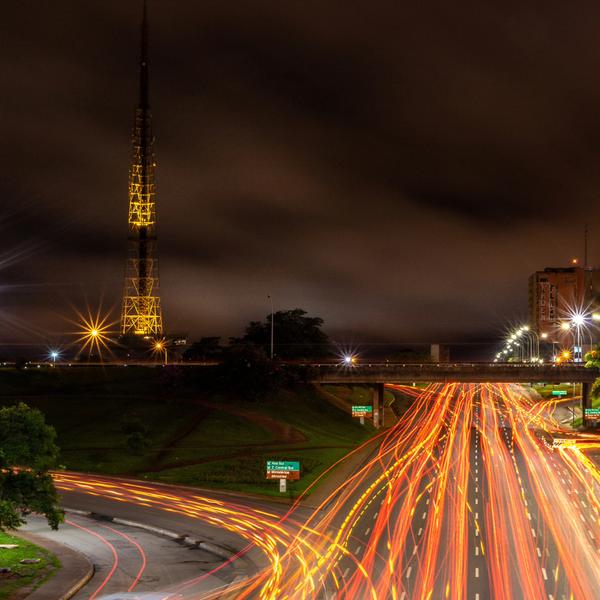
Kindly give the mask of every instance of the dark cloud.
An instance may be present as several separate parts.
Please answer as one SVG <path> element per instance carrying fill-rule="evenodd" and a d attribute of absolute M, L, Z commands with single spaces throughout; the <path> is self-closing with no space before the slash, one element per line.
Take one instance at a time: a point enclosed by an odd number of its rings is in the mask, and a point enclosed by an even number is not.
<path fill-rule="evenodd" d="M 280 308 L 300 306 L 324 317 L 335 335 L 392 341 L 491 338 L 504 321 L 526 314 L 527 276 L 540 267 L 563 264 L 581 252 L 583 223 L 591 223 L 591 259 L 600 262 L 595 226 L 600 188 L 600 53 L 596 30 L 600 9 L 593 3 L 546 2 L 539 10 L 521 4 L 356 2 L 284 3 L 267 0 L 231 3 L 151 0 L 151 96 L 157 145 L 162 291 L 168 327 L 197 335 L 236 334 L 245 321 L 265 315 L 269 292 Z M 51 4 L 22 0 L 4 7 L 0 31 L 5 49 L 0 56 L 3 90 L 0 96 L 0 226 L 5 254 L 14 258 L 3 266 L 2 306 L 16 323 L 29 323 L 32 331 L 59 330 L 56 317 L 86 297 L 118 305 L 126 247 L 127 185 L 130 131 L 137 90 L 138 2 L 54 0 Z"/>

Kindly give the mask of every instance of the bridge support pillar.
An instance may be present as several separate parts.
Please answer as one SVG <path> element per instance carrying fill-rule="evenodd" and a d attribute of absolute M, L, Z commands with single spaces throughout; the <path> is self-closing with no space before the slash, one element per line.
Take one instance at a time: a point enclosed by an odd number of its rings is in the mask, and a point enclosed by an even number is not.
<path fill-rule="evenodd" d="M 380 428 L 384 423 L 384 405 L 385 383 L 375 383 L 375 389 L 373 397 L 373 423 L 375 428 Z"/>
<path fill-rule="evenodd" d="M 591 384 L 588 382 L 581 382 L 581 398 L 582 420 L 582 424 L 584 427 L 587 425 L 585 415 L 585 408 L 592 408 L 591 389 Z"/>

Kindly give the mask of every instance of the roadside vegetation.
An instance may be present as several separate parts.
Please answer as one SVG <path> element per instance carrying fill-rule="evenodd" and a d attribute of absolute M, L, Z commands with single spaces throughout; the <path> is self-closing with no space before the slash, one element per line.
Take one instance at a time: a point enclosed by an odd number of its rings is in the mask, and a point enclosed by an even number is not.
<path fill-rule="evenodd" d="M 371 423 L 362 426 L 346 412 L 330 403 L 312 386 L 303 382 L 301 377 L 282 376 L 273 388 L 273 377 L 265 389 L 260 382 L 264 376 L 257 371 L 251 376 L 242 371 L 243 360 L 223 368 L 241 371 L 234 386 L 217 370 L 206 368 L 123 367 L 104 370 L 100 367 L 63 369 L 53 368 L 19 371 L 0 371 L 0 404 L 11 405 L 23 400 L 45 413 L 47 422 L 56 428 L 60 453 L 58 462 L 67 469 L 117 475 L 130 475 L 153 480 L 279 496 L 278 482 L 265 480 L 265 464 L 268 459 L 300 460 L 302 471 L 301 481 L 288 483 L 290 496 L 298 495 L 326 469 L 374 433 Z M 253 388 L 252 393 L 240 383 L 240 379 Z M 354 391 L 358 398 L 368 390 Z"/>
<path fill-rule="evenodd" d="M 0 407 L 0 600 L 24 598 L 27 594 L 47 580 L 60 566 L 58 559 L 51 553 L 9 533 L 24 523 L 26 515 L 31 512 L 43 514 L 52 528 L 56 529 L 64 516 L 58 505 L 58 497 L 48 470 L 56 465 L 58 449 L 55 443 L 56 434 L 53 428 L 47 425 L 41 412 L 17 400 L 13 405 Z"/>
<path fill-rule="evenodd" d="M 535 384 L 531 387 L 544 399 L 561 398 L 570 398 L 579 395 L 580 392 L 579 385 L 575 385 L 570 383 L 564 383 L 560 384 Z M 561 394 L 553 394 L 553 392 L 561 392 Z M 563 395 L 562 392 L 566 392 Z"/>
<path fill-rule="evenodd" d="M 22 598 L 52 577 L 61 566 L 59 560 L 51 553 L 27 541 L 4 532 L 0 532 L 0 546 L 6 545 L 11 546 L 15 544 L 16 548 L 0 548 L 0 565 L 6 572 L 0 573 L 0 600 Z M 29 561 L 40 561 L 27 564 L 21 563 L 22 560 Z"/>

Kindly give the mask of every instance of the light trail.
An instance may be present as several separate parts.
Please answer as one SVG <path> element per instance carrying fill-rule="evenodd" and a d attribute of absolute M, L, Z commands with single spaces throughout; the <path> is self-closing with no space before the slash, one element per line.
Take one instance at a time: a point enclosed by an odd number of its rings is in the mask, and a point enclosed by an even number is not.
<path fill-rule="evenodd" d="M 557 402 L 540 402 L 519 386 L 499 384 L 436 384 L 423 389 L 394 386 L 414 399 L 412 406 L 396 426 L 378 436 L 366 461 L 307 518 L 299 518 L 296 504 L 283 516 L 236 499 L 232 502 L 152 484 L 65 473 L 55 475 L 57 487 L 182 515 L 236 533 L 246 544 L 232 561 L 258 549 L 268 564 L 252 577 L 226 590 L 230 597 L 271 600 L 322 598 L 387 600 L 487 598 L 541 600 L 568 598 L 593 600 L 600 589 L 600 472 L 586 452 L 600 447 L 597 436 L 581 436 L 572 445 L 551 451 L 542 442 L 539 433 L 561 431 L 553 413 Z M 196 598 L 194 588 L 207 574 L 178 586 L 177 597 Z M 219 591 L 202 597 L 219 597 Z"/>

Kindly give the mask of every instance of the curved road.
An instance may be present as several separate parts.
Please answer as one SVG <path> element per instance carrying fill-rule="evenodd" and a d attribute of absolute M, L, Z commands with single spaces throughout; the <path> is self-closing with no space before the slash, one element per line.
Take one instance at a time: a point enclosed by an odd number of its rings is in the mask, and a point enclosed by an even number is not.
<path fill-rule="evenodd" d="M 236 555 L 208 574 L 201 574 L 165 598 L 204 598 L 216 579 L 236 582 L 227 590 L 228 598 L 274 598 L 470 599 L 593 600 L 600 589 L 600 472 L 585 454 L 588 449 L 600 447 L 598 439 L 581 439 L 561 448 L 547 448 L 545 431 L 557 431 L 560 425 L 552 418 L 552 403 L 537 402 L 520 387 L 503 384 L 438 384 L 423 390 L 403 388 L 415 397 L 413 406 L 396 427 L 380 435 L 370 459 L 313 511 L 250 500 L 245 497 L 76 474 L 60 474 L 55 477 L 67 505 L 146 522 L 226 547 Z M 222 595 L 219 585 L 212 597 Z"/>

